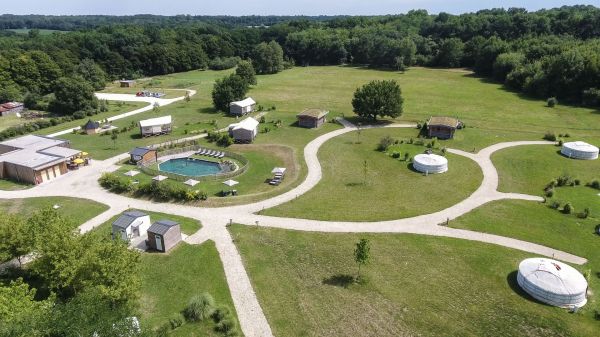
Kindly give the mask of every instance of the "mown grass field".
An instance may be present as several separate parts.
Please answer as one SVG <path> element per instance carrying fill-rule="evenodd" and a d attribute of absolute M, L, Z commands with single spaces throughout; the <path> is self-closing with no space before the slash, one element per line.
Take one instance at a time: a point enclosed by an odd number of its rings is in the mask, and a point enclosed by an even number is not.
<path fill-rule="evenodd" d="M 44 208 L 50 208 L 56 205 L 61 206 L 55 211 L 71 221 L 75 227 L 80 225 L 100 214 L 108 209 L 108 206 L 91 200 L 68 197 L 33 197 L 35 198 L 13 199 L 0 199 L 0 213 L 14 213 L 26 217 L 30 216 L 33 213 Z"/>
<path fill-rule="evenodd" d="M 517 289 L 515 272 L 520 261 L 532 255 L 523 252 L 465 240 L 414 235 L 310 233 L 234 225 L 231 229 L 262 307 L 276 336 L 524 336 L 596 336 L 598 323 L 592 319 L 591 307 L 577 314 L 569 314 L 565 310 L 539 304 Z M 371 263 L 361 270 L 367 283 L 361 285 L 346 282 L 356 275 L 357 268 L 352 255 L 355 244 L 362 237 L 371 241 Z"/>
<path fill-rule="evenodd" d="M 213 296 L 217 305 L 229 307 L 237 321 L 236 314 L 217 249 L 211 240 L 198 246 L 183 243 L 168 254 L 143 254 L 141 263 L 142 293 L 140 300 L 141 326 L 155 329 L 168 323 L 169 318 L 176 316 L 184 309 L 191 297 L 207 292 Z M 223 335 L 214 331 L 214 324 L 210 322 L 203 322 L 199 323 L 186 323 L 168 335 L 175 337 L 215 337 Z"/>
<path fill-rule="evenodd" d="M 406 152 L 410 158 L 425 151 L 427 147 L 410 144 L 395 145 L 393 151 L 399 151 L 402 159 L 394 159 L 389 154 L 375 150 L 381 138 L 389 136 L 399 140 L 415 137 L 417 130 L 388 128 L 389 129 L 370 129 L 361 131 L 360 140 L 357 132 L 351 132 L 335 138 L 324 144 L 319 153 L 319 157 L 323 172 L 323 177 L 316 187 L 292 201 L 272 209 L 264 210 L 261 214 L 277 216 L 326 220 L 368 221 L 387 220 L 408 217 L 435 212 L 455 204 L 467 197 L 477 189 L 483 177 L 481 170 L 475 162 L 467 158 L 451 154 L 446 155 L 449 161 L 449 171 L 442 174 L 425 175 L 414 170 L 411 163 L 403 159 Z M 365 179 L 365 160 L 367 166 Z"/>
<path fill-rule="evenodd" d="M 544 194 L 544 188 L 550 181 L 566 174 L 574 179 L 580 179 L 582 184 L 587 183 L 594 179 L 600 179 L 600 160 L 578 160 L 568 158 L 560 154 L 560 147 L 548 145 L 523 146 L 501 150 L 493 155 L 492 160 L 499 172 L 499 190 L 505 192 L 516 192 L 540 195 Z"/>

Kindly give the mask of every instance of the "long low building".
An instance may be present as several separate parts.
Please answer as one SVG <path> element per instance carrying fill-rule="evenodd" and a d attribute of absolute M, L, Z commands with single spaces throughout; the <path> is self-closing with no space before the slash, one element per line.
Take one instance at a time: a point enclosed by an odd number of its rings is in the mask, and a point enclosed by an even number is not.
<path fill-rule="evenodd" d="M 144 120 L 139 121 L 141 135 L 145 137 L 147 136 L 160 135 L 170 133 L 172 129 L 172 119 L 170 115 L 166 116 L 160 117 Z"/>
<path fill-rule="evenodd" d="M 0 143 L 0 178 L 7 179 L 33 184 L 38 184 L 52 180 L 68 172 L 67 162 L 81 153 L 81 151 L 70 148 L 70 143 L 66 140 L 59 139 L 35 135 L 28 135 L 21 137 L 5 141 Z"/>

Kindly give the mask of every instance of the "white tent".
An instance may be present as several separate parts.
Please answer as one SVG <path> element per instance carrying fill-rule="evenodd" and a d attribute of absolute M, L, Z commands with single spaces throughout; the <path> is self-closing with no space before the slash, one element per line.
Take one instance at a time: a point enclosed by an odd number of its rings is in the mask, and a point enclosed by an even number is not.
<path fill-rule="evenodd" d="M 418 154 L 413 159 L 413 166 L 417 171 L 429 174 L 430 173 L 442 173 L 448 171 L 448 161 L 445 157 L 433 154 Z"/>
<path fill-rule="evenodd" d="M 231 187 L 238 184 L 239 182 L 230 179 L 230 180 L 225 181 L 222 183 L 228 186 Z"/>
<path fill-rule="evenodd" d="M 124 174 L 124 175 L 133 177 L 134 176 L 140 173 L 141 172 L 134 170 L 130 170 L 132 171 L 129 171 L 125 173 Z"/>
<path fill-rule="evenodd" d="M 284 174 L 286 170 L 286 168 L 280 167 L 276 167 L 270 172 L 273 174 L 278 174 L 276 173 Z"/>
<path fill-rule="evenodd" d="M 585 305 L 587 301 L 586 294 L 588 286 L 586 279 L 575 269 L 568 265 L 561 262 L 545 258 L 531 258 L 523 260 L 520 264 L 517 277 L 517 281 L 520 287 L 531 296 L 538 300 L 548 304 L 560 307 L 581 307 Z"/>
<path fill-rule="evenodd" d="M 199 183 L 199 181 L 192 179 L 190 179 L 184 182 L 184 184 L 194 187 L 192 186 L 194 186 Z"/>
<path fill-rule="evenodd" d="M 580 141 L 573 142 L 564 143 L 561 149 L 561 153 L 569 158 L 590 160 L 597 159 L 599 155 L 599 148 L 590 144 Z"/>
<path fill-rule="evenodd" d="M 152 180 L 157 181 L 162 181 L 168 179 L 168 177 L 162 175 L 158 175 L 154 177 L 153 176 Z"/>

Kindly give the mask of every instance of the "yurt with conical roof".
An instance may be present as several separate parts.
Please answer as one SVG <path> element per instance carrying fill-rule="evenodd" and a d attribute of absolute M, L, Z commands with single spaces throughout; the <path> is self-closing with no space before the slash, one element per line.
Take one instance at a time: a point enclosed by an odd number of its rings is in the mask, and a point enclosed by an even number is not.
<path fill-rule="evenodd" d="M 418 171 L 428 174 L 437 173 L 442 173 L 448 171 L 448 160 L 444 157 L 439 155 L 431 154 L 418 154 L 413 159 L 413 168 Z"/>
<path fill-rule="evenodd" d="M 586 294 L 588 287 L 587 281 L 582 274 L 572 267 L 561 262 L 545 258 L 530 258 L 524 260 L 520 263 L 517 277 L 517 281 L 520 287 L 531 296 L 540 301 L 554 306 L 567 308 L 572 307 L 583 307 L 587 302 Z"/>
<path fill-rule="evenodd" d="M 597 159 L 599 155 L 599 148 L 593 145 L 580 141 L 576 141 L 574 142 L 570 142 L 564 143 L 561 149 L 561 153 L 565 156 L 576 159 L 591 160 Z"/>

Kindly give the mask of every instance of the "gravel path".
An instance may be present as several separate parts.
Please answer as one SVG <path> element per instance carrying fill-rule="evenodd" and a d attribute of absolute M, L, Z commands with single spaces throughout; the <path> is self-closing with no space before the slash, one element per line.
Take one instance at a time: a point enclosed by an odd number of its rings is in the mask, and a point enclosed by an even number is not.
<path fill-rule="evenodd" d="M 509 147 L 536 144 L 553 144 L 549 142 L 512 142 L 496 144 L 482 150 L 475 154 L 449 148 L 449 152 L 472 159 L 481 167 L 484 177 L 481 186 L 468 198 L 442 211 L 410 218 L 376 222 L 349 222 L 323 221 L 263 216 L 255 214 L 263 209 L 273 207 L 289 201 L 313 188 L 321 180 L 322 172 L 317 155 L 319 148 L 331 138 L 356 130 L 355 126 L 345 120 L 340 122 L 344 127 L 321 136 L 308 143 L 303 152 L 308 168 L 307 178 L 293 190 L 267 200 L 245 205 L 215 208 L 204 208 L 134 199 L 109 193 L 98 185 L 97 180 L 103 172 L 117 170 L 116 162 L 128 156 L 124 154 L 102 161 L 93 161 L 92 165 L 67 174 L 52 181 L 28 190 L 12 191 L 0 191 L 0 198 L 20 198 L 40 196 L 74 196 L 86 198 L 107 204 L 111 208 L 80 226 L 81 233 L 88 231 L 126 209 L 131 208 L 181 215 L 199 220 L 203 226 L 201 230 L 185 239 L 189 244 L 200 244 L 208 240 L 214 240 L 219 253 L 243 333 L 248 337 L 273 337 L 270 327 L 256 296 L 240 255 L 225 225 L 231 221 L 248 225 L 257 225 L 273 227 L 307 231 L 344 232 L 411 233 L 458 238 L 495 244 L 550 257 L 576 264 L 584 264 L 586 259 L 564 252 L 530 242 L 494 235 L 445 227 L 437 224 L 457 218 L 490 201 L 505 199 L 516 199 L 542 201 L 541 197 L 519 194 L 497 192 L 498 174 L 490 158 L 494 152 Z M 397 127 L 412 128 L 416 125 L 393 124 L 384 127 Z"/>

